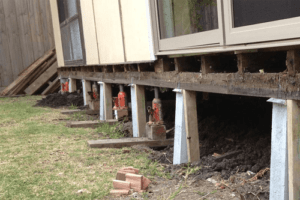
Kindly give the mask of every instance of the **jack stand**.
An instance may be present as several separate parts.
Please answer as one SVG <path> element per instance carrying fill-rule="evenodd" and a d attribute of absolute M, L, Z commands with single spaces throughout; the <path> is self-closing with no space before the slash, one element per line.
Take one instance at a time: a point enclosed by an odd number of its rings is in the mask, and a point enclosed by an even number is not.
<path fill-rule="evenodd" d="M 61 83 L 61 93 L 63 94 L 67 92 L 69 92 L 69 84 L 68 79 L 64 79 L 62 78 L 60 79 Z"/>
<path fill-rule="evenodd" d="M 96 84 L 95 82 L 92 86 L 92 92 L 89 92 L 89 95 L 91 95 L 91 100 L 89 102 L 89 108 L 92 110 L 98 110 L 100 109 L 100 105 L 99 96 L 98 89 Z"/>
<path fill-rule="evenodd" d="M 149 122 L 147 122 L 146 127 L 146 131 L 148 138 L 152 139 L 153 140 L 166 140 L 166 128 L 163 121 L 162 116 L 162 104 L 160 99 L 159 98 L 158 88 L 155 88 L 155 97 L 152 102 L 152 109 L 150 106 L 147 108 L 149 115 Z"/>
<path fill-rule="evenodd" d="M 115 118 L 116 119 L 118 120 L 124 117 L 127 117 L 128 115 L 127 97 L 126 93 L 124 91 L 124 87 L 123 85 L 119 85 L 120 92 L 118 93 L 118 97 L 113 97 L 113 101 L 114 105 L 113 110 L 114 110 Z"/>

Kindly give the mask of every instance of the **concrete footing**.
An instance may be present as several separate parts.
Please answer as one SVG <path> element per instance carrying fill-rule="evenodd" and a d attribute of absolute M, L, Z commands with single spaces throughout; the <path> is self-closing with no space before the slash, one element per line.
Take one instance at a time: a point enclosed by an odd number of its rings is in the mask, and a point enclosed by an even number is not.
<path fill-rule="evenodd" d="M 270 199 L 273 200 L 289 200 L 288 185 L 288 160 L 287 137 L 287 108 L 285 100 L 275 99 L 272 98 L 267 101 L 273 103 L 272 118 L 272 128 L 271 151 L 271 158 L 270 181 Z"/>

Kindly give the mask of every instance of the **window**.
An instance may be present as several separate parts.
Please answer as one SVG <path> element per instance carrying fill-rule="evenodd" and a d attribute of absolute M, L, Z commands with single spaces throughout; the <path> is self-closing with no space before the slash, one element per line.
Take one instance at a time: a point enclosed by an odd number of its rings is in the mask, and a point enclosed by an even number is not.
<path fill-rule="evenodd" d="M 226 44 L 232 44 L 247 43 L 271 41 L 273 40 L 290 39 L 300 37 L 300 0 L 224 0 L 225 25 L 226 33 Z"/>
<path fill-rule="evenodd" d="M 156 5 L 158 22 L 159 36 L 159 50 L 171 50 L 187 48 L 191 48 L 203 45 L 219 44 L 222 43 L 222 22 L 221 18 L 222 14 L 221 5 L 221 0 L 157 0 Z"/>
<path fill-rule="evenodd" d="M 83 48 L 84 44 L 82 32 L 81 16 L 80 13 L 79 0 L 57 0 L 59 15 L 60 26 L 61 30 L 61 34 L 63 50 L 65 65 L 72 65 L 85 64 L 85 56 Z"/>

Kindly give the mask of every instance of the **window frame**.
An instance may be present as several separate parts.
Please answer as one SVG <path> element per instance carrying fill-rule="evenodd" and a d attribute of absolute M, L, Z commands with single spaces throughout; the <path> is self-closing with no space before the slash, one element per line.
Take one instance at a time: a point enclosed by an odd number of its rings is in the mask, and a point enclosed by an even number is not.
<path fill-rule="evenodd" d="M 253 43 L 274 41 L 279 40 L 284 40 L 291 39 L 300 38 L 300 17 L 296 17 L 288 19 L 285 19 L 257 24 L 240 27 L 234 28 L 233 0 L 224 0 L 224 16 L 225 36 L 227 45 L 232 45 Z"/>
<path fill-rule="evenodd" d="M 80 0 L 76 0 L 76 2 L 77 14 L 69 18 L 67 18 L 62 22 L 59 24 L 61 33 L 61 40 L 64 40 L 63 39 L 62 32 L 62 28 L 66 27 L 70 30 L 70 24 L 76 20 L 78 19 L 79 29 L 81 42 L 82 54 L 82 59 L 76 60 L 65 60 L 65 58 L 64 57 L 64 62 L 65 66 L 69 66 L 84 65 L 86 64 L 86 55 L 84 39 L 83 30 L 82 19 L 80 3 Z M 67 0 L 56 0 L 59 1 L 63 1 L 64 5 L 64 11 L 69 17 L 68 9 L 68 5 Z M 71 44 L 71 48 L 73 49 L 72 43 L 71 40 L 71 34 L 70 36 L 71 31 L 69 31 L 68 32 L 68 39 Z M 64 53 L 64 42 L 62 41 L 62 47 Z M 60 17 L 59 15 L 59 19 L 60 21 Z M 58 2 L 57 5 L 58 7 Z"/>
<path fill-rule="evenodd" d="M 224 45 L 224 38 L 223 15 L 223 7 L 222 0 L 217 0 L 218 25 L 218 29 L 207 31 L 201 32 L 185 35 L 169 38 L 161 39 L 160 35 L 159 16 L 158 12 L 159 8 L 158 5 L 157 0 L 150 0 L 152 20 L 153 31 L 154 39 L 156 42 L 155 47 L 157 52 L 168 51 L 180 50 L 187 49 L 198 48 L 210 46 L 219 46 Z"/>

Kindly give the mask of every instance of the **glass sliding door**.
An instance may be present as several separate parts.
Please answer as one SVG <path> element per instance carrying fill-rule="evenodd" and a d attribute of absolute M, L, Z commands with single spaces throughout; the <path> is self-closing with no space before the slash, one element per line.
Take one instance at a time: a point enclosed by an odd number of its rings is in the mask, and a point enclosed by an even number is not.
<path fill-rule="evenodd" d="M 224 0 L 225 25 L 226 33 L 226 43 L 229 44 L 250 43 L 295 38 L 300 37 L 300 0 Z"/>
<path fill-rule="evenodd" d="M 79 0 L 57 0 L 57 4 L 59 12 L 59 18 L 61 30 L 62 42 L 63 50 L 65 65 L 72 65 L 85 64 L 83 44 L 83 40 L 80 10 L 79 4 Z"/>
<path fill-rule="evenodd" d="M 223 43 L 222 36 L 222 22 L 221 15 L 222 17 L 221 0 L 157 0 L 156 4 L 159 34 L 159 50 L 172 50 L 190 48 L 205 45 L 219 44 Z"/>

